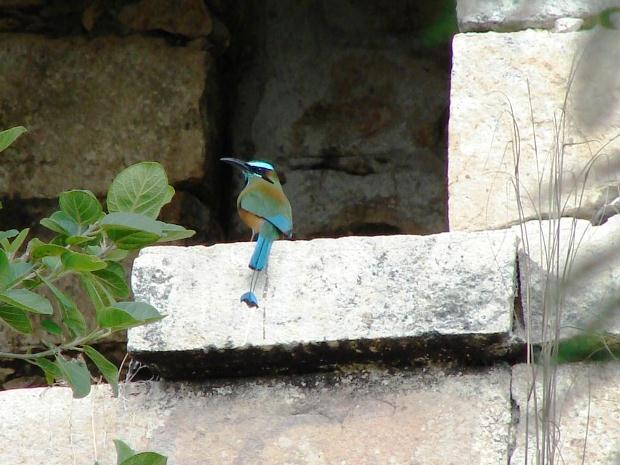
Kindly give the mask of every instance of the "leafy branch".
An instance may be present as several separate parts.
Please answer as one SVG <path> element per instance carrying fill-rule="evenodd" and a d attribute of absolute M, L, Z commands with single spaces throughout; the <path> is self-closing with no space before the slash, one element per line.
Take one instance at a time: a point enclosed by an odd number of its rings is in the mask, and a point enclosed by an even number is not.
<path fill-rule="evenodd" d="M 41 367 L 49 384 L 63 379 L 70 385 L 76 398 L 85 397 L 90 391 L 90 374 L 82 356 L 89 358 L 118 395 L 118 369 L 90 345 L 117 331 L 157 321 L 164 317 L 148 303 L 129 301 L 130 291 L 121 262 L 131 250 L 138 250 L 149 245 L 191 237 L 195 232 L 174 224 L 170 224 L 157 220 L 162 207 L 172 199 L 174 192 L 161 165 L 154 162 L 142 162 L 126 168 L 114 179 L 107 193 L 107 212 L 93 193 L 87 190 L 68 190 L 59 195 L 59 210 L 39 222 L 56 235 L 47 243 L 35 237 L 27 241 L 30 229 L 0 231 L 0 320 L 18 333 L 29 334 L 40 327 L 43 334 L 41 343 L 47 350 L 31 353 L 0 353 L 0 358 L 20 359 Z M 71 275 L 78 277 L 82 291 L 86 294 L 95 311 L 96 321 L 94 327 L 89 327 L 83 312 L 71 297 L 60 290 L 55 283 Z M 9 146 L 25 129 L 14 128 L 0 133 L 0 151 Z M 78 358 L 71 357 L 68 353 L 78 352 Z"/>
<path fill-rule="evenodd" d="M 166 465 L 167 461 L 167 457 L 154 452 L 137 452 L 124 442 L 117 439 L 114 442 L 117 454 L 117 465 Z M 97 461 L 95 465 L 101 465 Z"/>

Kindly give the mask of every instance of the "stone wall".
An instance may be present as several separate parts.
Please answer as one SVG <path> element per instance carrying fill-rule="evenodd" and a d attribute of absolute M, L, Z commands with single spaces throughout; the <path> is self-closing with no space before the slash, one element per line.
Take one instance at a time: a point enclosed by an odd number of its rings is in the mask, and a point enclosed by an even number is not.
<path fill-rule="evenodd" d="M 466 31 L 488 31 L 475 33 L 468 32 L 456 35 L 453 42 L 453 60 L 451 88 L 449 167 L 449 221 L 451 230 L 475 230 L 508 227 L 524 219 L 545 218 L 561 209 L 561 216 L 570 216 L 599 222 L 618 209 L 609 206 L 620 196 L 620 175 L 618 130 L 620 126 L 618 77 L 620 69 L 620 32 L 614 22 L 620 15 L 620 1 L 573 1 L 559 2 L 537 1 L 504 2 L 464 1 L 458 3 L 460 27 Z M 563 194 L 556 200 L 554 194 L 560 187 Z"/>
<path fill-rule="evenodd" d="M 235 198 L 242 185 L 239 175 L 217 161 L 222 155 L 275 161 L 294 210 L 295 238 L 390 233 L 426 234 L 445 230 L 446 198 L 444 178 L 449 72 L 449 34 L 434 36 L 427 31 L 454 7 L 449 1 L 432 5 L 410 0 L 395 6 L 388 2 L 265 1 L 141 0 L 106 1 L 0 0 L 0 128 L 24 124 L 29 132 L 3 154 L 0 169 L 0 229 L 31 227 L 35 234 L 48 234 L 37 222 L 56 209 L 55 199 L 61 191 L 73 188 L 89 189 L 103 199 L 112 177 L 124 167 L 143 159 L 162 162 L 178 195 L 162 212 L 164 218 L 198 231 L 188 243 L 213 243 L 228 240 L 246 240 L 248 232 L 236 215 Z M 18 338 L 0 326 L 0 348 L 22 350 L 37 338 Z M 77 282 L 65 285 L 76 295 Z M 447 27 L 454 27 L 456 21 L 449 14 Z"/>
<path fill-rule="evenodd" d="M 113 175 L 129 163 L 147 159 L 162 162 L 180 195 L 164 215 L 199 231 L 193 242 L 214 242 L 247 237 L 235 214 L 234 197 L 240 186 L 238 176 L 216 161 L 222 155 L 267 159 L 277 163 L 294 210 L 297 237 L 337 236 L 355 233 L 431 233 L 445 230 L 445 190 L 443 180 L 448 100 L 449 34 L 434 38 L 426 31 L 454 6 L 448 1 L 431 6 L 412 0 L 394 6 L 390 2 L 258 1 L 243 2 L 146 0 L 57 2 L 53 0 L 5 1 L 0 1 L 0 126 L 23 124 L 30 132 L 5 154 L 0 172 L 0 195 L 6 207 L 0 214 L 0 222 L 9 226 L 36 226 L 41 214 L 51 209 L 58 192 L 70 188 L 87 188 L 102 196 Z"/>

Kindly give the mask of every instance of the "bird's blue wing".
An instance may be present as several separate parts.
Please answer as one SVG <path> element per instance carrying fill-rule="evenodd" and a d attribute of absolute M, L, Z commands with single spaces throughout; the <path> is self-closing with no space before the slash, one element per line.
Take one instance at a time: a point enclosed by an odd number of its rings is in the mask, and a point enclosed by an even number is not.
<path fill-rule="evenodd" d="M 279 214 L 272 216 L 264 218 L 271 223 L 285 235 L 290 238 L 292 234 L 292 220 L 283 215 Z"/>

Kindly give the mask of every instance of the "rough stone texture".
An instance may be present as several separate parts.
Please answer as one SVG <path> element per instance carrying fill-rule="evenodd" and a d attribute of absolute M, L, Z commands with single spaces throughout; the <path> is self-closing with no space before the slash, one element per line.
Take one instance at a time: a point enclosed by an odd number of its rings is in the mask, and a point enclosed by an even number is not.
<path fill-rule="evenodd" d="M 584 20 L 580 18 L 558 18 L 555 22 L 553 27 L 552 32 L 574 32 L 580 30 L 584 23 Z"/>
<path fill-rule="evenodd" d="M 0 463 L 63 465 L 70 463 L 87 464 L 97 459 L 104 463 L 114 463 L 112 438 L 121 438 L 139 450 L 151 449 L 167 455 L 171 464 L 196 465 L 228 465 L 244 463 L 260 465 L 317 464 L 369 465 L 379 463 L 391 465 L 473 463 L 483 465 L 494 465 L 506 462 L 510 420 L 510 372 L 502 368 L 477 373 L 449 374 L 434 370 L 394 373 L 373 370 L 360 373 L 282 379 L 238 380 L 233 383 L 218 381 L 202 384 L 144 383 L 125 385 L 120 399 L 110 399 L 108 386 L 99 387 L 86 399 L 73 401 L 67 388 L 30 389 L 0 393 L 0 411 L 5 412 L 0 437 Z M 37 438 L 37 447 L 31 447 L 33 437 Z"/>
<path fill-rule="evenodd" d="M 323 363 L 353 359 L 385 359 L 403 352 L 407 359 L 427 356 L 427 351 L 441 353 L 451 350 L 463 354 L 469 349 L 484 353 L 489 342 L 498 342 L 510 332 L 515 282 L 516 237 L 496 232 L 484 233 L 454 233 L 429 236 L 387 236 L 372 238 L 356 237 L 307 241 L 278 241 L 272 249 L 267 277 L 261 276 L 256 291 L 261 307 L 251 311 L 238 299 L 248 288 L 251 275 L 247 263 L 254 245 L 249 243 L 228 244 L 209 247 L 151 247 L 143 250 L 134 263 L 132 285 L 136 298 L 150 303 L 169 316 L 158 323 L 130 330 L 127 347 L 145 361 L 154 362 L 167 377 L 201 374 L 248 361 L 247 350 L 268 364 L 296 370 L 313 368 Z M 261 367 L 239 367 L 239 373 Z"/>
<path fill-rule="evenodd" d="M 0 0 L 0 7 L 5 8 L 29 8 L 39 6 L 43 3 L 43 0 Z"/>
<path fill-rule="evenodd" d="M 491 30 L 504 31 L 532 28 L 550 29 L 554 27 L 556 20 L 562 18 L 583 18 L 587 23 L 591 24 L 600 20 L 597 16 L 609 9 L 620 7 L 620 0 L 457 0 L 457 12 L 458 24 L 460 32 L 475 31 L 487 31 Z"/>
<path fill-rule="evenodd" d="M 120 38 L 108 37 L 89 41 L 77 38 L 55 39 L 31 35 L 0 34 L 0 120 L 4 126 L 23 124 L 30 131 L 3 154 L 3 162 L 0 168 L 0 194 L 45 198 L 56 197 L 60 191 L 70 188 L 88 188 L 99 194 L 105 193 L 111 180 L 123 167 L 141 160 L 156 160 L 164 165 L 171 181 L 196 180 L 204 175 L 205 144 L 210 151 L 209 128 L 206 137 L 199 106 L 205 88 L 210 59 L 205 52 L 167 45 L 163 40 L 137 37 Z"/>
<path fill-rule="evenodd" d="M 620 288 L 620 215 L 616 215 L 603 225 L 594 227 L 588 221 L 565 218 L 560 222 L 534 221 L 525 224 L 524 231 L 528 241 L 519 241 L 519 263 L 521 286 L 521 299 L 526 326 L 529 325 L 531 342 L 553 339 L 556 317 L 551 317 L 545 331 L 543 324 L 543 310 L 545 307 L 550 315 L 558 315 L 552 296 L 558 281 L 556 272 L 547 272 L 549 268 L 559 268 L 561 274 L 570 266 L 572 270 L 567 276 L 561 309 L 561 337 L 565 338 L 590 332 L 604 331 L 620 335 L 620 313 L 618 309 L 618 295 Z M 552 256 L 552 248 L 559 248 L 559 267 L 556 259 L 546 258 Z M 545 300 L 545 288 L 549 292 Z M 516 233 L 521 234 L 515 226 Z M 529 305 L 527 292 L 529 288 Z M 548 259 L 552 264 L 547 265 Z M 525 333 L 520 334 L 525 338 Z"/>
<path fill-rule="evenodd" d="M 558 366 L 556 395 L 557 395 L 555 423 L 551 427 L 555 431 L 559 442 L 555 459 L 567 464 L 614 465 L 620 463 L 620 387 L 620 363 L 608 363 L 606 364 L 580 364 L 562 365 Z M 536 441 L 534 419 L 538 414 L 533 407 L 541 408 L 542 390 L 542 369 L 538 367 L 536 390 L 538 404 L 534 403 L 533 395 L 529 402 L 529 410 L 527 400 L 531 385 L 532 369 L 526 365 L 517 365 L 513 367 L 512 384 L 512 396 L 520 413 L 516 433 L 516 447 L 512 455 L 510 463 L 516 465 L 526 463 L 525 454 L 526 425 L 529 417 L 529 430 L 528 463 L 536 463 Z"/>
<path fill-rule="evenodd" d="M 139 31 L 150 31 L 159 30 L 192 38 L 209 35 L 212 29 L 211 17 L 203 0 L 142 0 L 137 3 L 126 5 L 121 9 L 118 17 L 120 22 L 130 28 Z"/>
<path fill-rule="evenodd" d="M 554 191 L 552 182 L 554 145 L 554 116 L 559 123 L 574 55 L 580 57 L 567 101 L 565 135 L 559 142 L 565 144 L 563 166 L 561 174 L 563 214 L 591 219 L 599 207 L 618 195 L 620 166 L 613 153 L 620 147 L 620 140 L 612 140 L 620 130 L 620 88 L 617 84 L 620 67 L 620 31 L 596 29 L 588 32 L 555 34 L 544 31 L 529 31 L 509 33 L 460 34 L 454 37 L 449 138 L 449 221 L 451 230 L 472 230 L 504 227 L 518 222 L 519 216 L 514 185 L 519 184 L 524 218 L 537 218 L 537 212 L 546 215 L 549 211 L 549 193 Z M 510 111 L 511 107 L 519 129 L 519 162 L 520 182 L 515 181 L 515 161 L 513 155 L 513 122 Z M 597 152 L 601 151 L 588 172 L 588 164 Z M 535 122 L 536 141 L 533 136 L 531 122 L 532 114 Z M 528 100 L 528 81 L 531 95 Z M 585 181 L 584 193 L 580 195 Z"/>
<path fill-rule="evenodd" d="M 421 39 L 422 17 L 428 23 L 443 6 L 443 2 L 375 2 L 329 1 L 307 2 L 271 0 L 258 2 L 253 61 L 243 68 L 233 126 L 233 150 L 237 156 L 273 160 L 286 177 L 285 189 L 296 213 L 294 234 L 301 239 L 329 235 L 396 233 L 426 234 L 445 230 L 444 133 L 448 94 L 449 50 L 448 45 L 424 46 Z"/>

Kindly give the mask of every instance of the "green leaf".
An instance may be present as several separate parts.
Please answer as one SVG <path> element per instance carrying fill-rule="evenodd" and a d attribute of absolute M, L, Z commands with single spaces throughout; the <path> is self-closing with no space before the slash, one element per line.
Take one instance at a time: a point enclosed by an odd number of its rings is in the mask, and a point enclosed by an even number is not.
<path fill-rule="evenodd" d="M 98 309 L 96 315 L 98 324 L 102 327 L 116 330 L 120 329 L 124 329 L 160 320 L 164 317 L 151 305 L 141 302 L 118 302 L 110 306 Z"/>
<path fill-rule="evenodd" d="M 59 368 L 63 379 L 71 386 L 73 393 L 73 397 L 77 399 L 85 397 L 90 393 L 90 374 L 84 362 L 77 360 L 67 360 L 62 357 L 57 355 L 56 358 L 56 362 Z"/>
<path fill-rule="evenodd" d="M 99 311 L 99 309 L 106 307 L 113 302 L 99 286 L 99 285 L 94 282 L 90 274 L 81 274 L 79 277 L 82 286 L 89 297 L 94 306 L 95 310 Z"/>
<path fill-rule="evenodd" d="M 108 231 L 108 236 L 114 243 L 119 250 L 136 250 L 155 243 L 159 240 L 160 236 L 149 233 L 138 231 L 135 232 L 127 231 L 110 230 L 112 231 Z"/>
<path fill-rule="evenodd" d="M 51 271 L 56 271 L 63 266 L 60 257 L 58 256 L 46 256 L 41 259 L 41 262 Z M 62 248 L 65 250 L 67 249 Z"/>
<path fill-rule="evenodd" d="M 30 274 L 33 268 L 33 265 L 27 262 L 21 261 L 15 261 L 10 264 L 10 275 L 9 279 L 8 286 L 12 286 L 16 283 L 24 279 L 28 275 Z"/>
<path fill-rule="evenodd" d="M 0 288 L 5 289 L 10 281 L 11 271 L 11 264 L 8 259 L 5 251 L 0 249 Z"/>
<path fill-rule="evenodd" d="M 75 236 L 70 236 L 66 238 L 65 242 L 69 245 L 78 245 L 86 243 L 90 241 L 97 242 L 99 242 L 96 237 L 87 236 L 79 235 L 73 235 Z"/>
<path fill-rule="evenodd" d="M 139 231 L 151 233 L 160 236 L 162 233 L 162 228 L 159 221 L 150 218 L 140 213 L 116 212 L 114 213 L 110 213 L 103 218 L 101 222 L 102 225 L 105 230 L 116 230 Z"/>
<path fill-rule="evenodd" d="M 21 309 L 10 305 L 0 304 L 0 318 L 17 331 L 21 333 L 28 334 L 32 333 L 32 326 L 27 314 Z"/>
<path fill-rule="evenodd" d="M 34 289 L 40 285 L 41 284 L 41 280 L 37 277 L 33 277 L 31 278 L 23 279 L 20 284 L 23 287 L 27 289 Z"/>
<path fill-rule="evenodd" d="M 59 367 L 56 363 L 44 358 L 40 358 L 35 360 L 34 359 L 34 363 L 42 369 L 46 377 L 46 381 L 49 385 L 53 384 L 55 380 L 59 380 L 62 379 L 62 373 Z"/>
<path fill-rule="evenodd" d="M 80 232 L 80 227 L 68 214 L 62 211 L 56 211 L 49 218 L 45 218 L 40 221 L 40 224 L 49 229 L 60 234 L 68 236 L 78 235 Z"/>
<path fill-rule="evenodd" d="M 32 270 L 32 266 L 29 262 L 20 261 L 10 262 L 7 257 L 5 251 L 0 249 L 0 290 L 5 289 L 24 279 Z"/>
<path fill-rule="evenodd" d="M 52 320 L 50 319 L 46 319 L 41 321 L 41 324 L 44 329 L 50 334 L 55 335 L 59 335 L 63 332 L 62 331 L 59 325 Z"/>
<path fill-rule="evenodd" d="M 141 213 L 151 218 L 157 218 L 162 206 L 169 202 L 171 198 L 171 191 L 165 171 L 159 163 L 153 162 L 141 162 L 127 168 L 117 175 L 110 187 L 107 196 L 107 204 L 109 212 L 128 212 Z"/>
<path fill-rule="evenodd" d="M 22 245 L 28 234 L 30 230 L 29 228 L 25 228 L 24 230 L 20 231 L 16 238 L 13 240 L 8 251 L 12 254 L 16 254 L 15 253 Z"/>
<path fill-rule="evenodd" d="M 81 336 L 85 334 L 87 327 L 86 321 L 81 313 L 72 299 L 63 293 L 47 279 L 41 276 L 41 279 L 51 291 L 59 305 L 63 324 L 67 327 L 73 336 Z"/>
<path fill-rule="evenodd" d="M 30 252 L 33 259 L 38 259 L 49 256 L 59 256 L 68 250 L 66 248 L 59 245 L 53 244 L 48 244 L 43 242 L 37 238 L 33 238 L 29 243 Z"/>
<path fill-rule="evenodd" d="M 119 373 L 117 368 L 113 363 L 109 361 L 99 352 L 92 347 L 85 344 L 84 349 L 85 354 L 90 358 L 110 385 L 113 391 L 113 396 L 117 398 L 119 389 L 118 384 L 118 379 Z"/>
<path fill-rule="evenodd" d="M 117 464 L 121 465 L 120 464 L 132 456 L 136 455 L 136 451 L 135 451 L 128 445 L 124 441 L 115 439 L 114 442 L 117 454 Z"/>
<path fill-rule="evenodd" d="M 105 269 L 92 272 L 93 279 L 97 281 L 100 285 L 105 287 L 112 295 L 115 298 L 123 299 L 128 297 L 130 292 L 129 287 L 125 279 L 123 267 L 118 264 L 111 261 L 106 269 Z"/>
<path fill-rule="evenodd" d="M 115 244 L 119 249 L 129 250 L 138 249 L 150 244 L 154 243 L 162 236 L 162 229 L 159 222 L 139 213 L 116 212 L 108 214 L 104 217 L 101 223 L 108 236 Z"/>
<path fill-rule="evenodd" d="M 61 256 L 62 263 L 67 270 L 71 270 L 79 272 L 100 270 L 106 267 L 107 263 L 103 260 L 91 255 L 66 250 Z"/>
<path fill-rule="evenodd" d="M 40 314 L 51 315 L 53 311 L 51 304 L 47 299 L 34 292 L 24 289 L 9 289 L 0 294 L 0 301 L 1 301 L 26 311 Z"/>
<path fill-rule="evenodd" d="M 102 208 L 98 200 L 94 194 L 87 190 L 69 190 L 61 193 L 59 197 L 60 210 L 73 219 L 78 226 L 83 229 L 99 220 L 103 214 Z"/>
<path fill-rule="evenodd" d="M 119 464 L 122 465 L 167 465 L 167 458 L 164 456 L 154 452 L 143 452 L 135 455 L 124 461 Z"/>
<path fill-rule="evenodd" d="M 14 237 L 18 235 L 20 231 L 13 229 L 5 231 L 0 231 L 0 239 L 6 239 Z"/>
<path fill-rule="evenodd" d="M 173 198 L 175 193 L 175 190 L 173 186 L 169 185 L 168 184 L 167 189 L 166 196 L 164 200 L 164 205 L 169 203 Z"/>
<path fill-rule="evenodd" d="M 172 241 L 179 240 L 191 237 L 195 234 L 195 231 L 186 229 L 183 226 L 161 222 L 159 222 L 162 229 L 163 237 L 158 240 L 158 242 L 167 242 Z"/>
<path fill-rule="evenodd" d="M 112 249 L 105 254 L 105 259 L 109 261 L 113 261 L 116 262 L 120 261 L 124 259 L 128 256 L 128 250 L 120 249 Z"/>
<path fill-rule="evenodd" d="M 0 132 L 0 152 L 4 151 L 8 147 L 21 135 L 27 131 L 23 126 L 18 126 Z"/>

